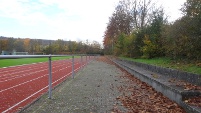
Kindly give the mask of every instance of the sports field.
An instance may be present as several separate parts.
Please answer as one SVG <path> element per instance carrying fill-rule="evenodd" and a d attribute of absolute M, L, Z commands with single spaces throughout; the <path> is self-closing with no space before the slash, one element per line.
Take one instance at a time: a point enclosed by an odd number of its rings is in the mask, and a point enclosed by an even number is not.
<path fill-rule="evenodd" d="M 19 59 L 0 59 L 0 68 L 3 67 L 13 66 L 27 64 L 36 63 L 43 62 L 47 62 L 48 60 L 48 58 L 21 58 Z M 72 56 L 68 56 L 64 57 L 52 57 L 52 60 L 55 61 L 55 60 L 70 59 L 71 57 Z"/>
<path fill-rule="evenodd" d="M 16 59 L 11 61 L 19 62 L 14 65 L 19 65 L 17 66 L 12 66 L 5 68 L 0 68 L 0 99 L 1 97 L 0 106 L 0 112 L 16 112 L 20 110 L 25 106 L 32 102 L 38 98 L 43 94 L 48 91 L 48 65 L 47 58 L 45 59 L 41 58 L 39 59 L 41 60 L 37 59 L 38 63 L 29 62 L 31 59 L 22 60 L 32 64 L 21 65 L 17 64 L 22 62 L 16 60 L 20 60 L 22 59 Z M 52 86 L 54 87 L 64 81 L 64 80 L 72 75 L 72 59 L 61 59 L 57 57 L 53 62 L 52 60 Z M 89 60 L 90 62 L 90 58 L 92 59 L 92 57 L 88 58 L 88 59 L 83 58 L 82 63 L 80 58 L 75 58 L 74 68 L 76 73 L 80 68 L 80 67 L 86 65 Z M 7 60 L 10 61 L 11 59 Z M 3 60 L 0 61 L 1 63 Z"/>

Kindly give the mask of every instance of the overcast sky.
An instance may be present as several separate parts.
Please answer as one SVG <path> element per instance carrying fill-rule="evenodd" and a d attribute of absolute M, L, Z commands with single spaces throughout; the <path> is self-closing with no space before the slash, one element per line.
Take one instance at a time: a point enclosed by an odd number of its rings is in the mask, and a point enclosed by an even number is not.
<path fill-rule="evenodd" d="M 0 0 L 0 36 L 13 37 L 18 38 L 18 37 L 22 38 L 43 39 L 49 39 L 54 40 L 61 39 L 66 40 L 81 41 L 85 41 L 87 40 L 92 41 L 94 40 L 102 43 L 103 39 L 104 32 L 106 28 L 109 18 L 112 14 L 119 0 Z M 166 14 L 170 16 L 169 21 L 173 21 L 181 16 L 181 12 L 179 10 L 181 6 L 186 0 L 157 0 L 158 5 L 162 5 L 165 8 Z"/>

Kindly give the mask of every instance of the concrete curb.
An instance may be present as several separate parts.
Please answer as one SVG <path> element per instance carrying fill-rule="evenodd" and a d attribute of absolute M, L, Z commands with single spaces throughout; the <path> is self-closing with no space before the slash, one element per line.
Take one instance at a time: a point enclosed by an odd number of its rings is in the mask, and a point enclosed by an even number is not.
<path fill-rule="evenodd" d="M 130 64 L 132 64 L 142 68 L 146 70 L 152 71 L 153 72 L 160 73 L 160 74 L 168 76 L 172 78 L 176 78 L 177 79 L 186 81 L 193 84 L 201 86 L 201 75 L 191 73 L 187 72 L 180 71 L 175 69 L 167 68 L 153 65 L 141 63 L 132 61 L 124 60 L 121 59 L 121 60 Z"/>
<path fill-rule="evenodd" d="M 111 60 L 115 63 L 133 75 L 138 78 L 142 81 L 145 82 L 151 86 L 157 91 L 162 93 L 164 95 L 170 99 L 174 101 L 184 108 L 187 112 L 192 113 L 201 113 L 201 109 L 196 107 L 191 106 L 182 101 L 186 97 L 192 96 L 196 96 L 201 95 L 201 92 L 197 91 L 185 91 L 181 89 L 177 88 L 173 85 L 167 82 L 167 79 L 161 80 L 156 79 L 150 76 L 152 72 L 142 69 L 136 68 L 138 67 L 133 67 L 127 63 L 125 62 L 122 63 L 122 61 L 116 60 Z"/>

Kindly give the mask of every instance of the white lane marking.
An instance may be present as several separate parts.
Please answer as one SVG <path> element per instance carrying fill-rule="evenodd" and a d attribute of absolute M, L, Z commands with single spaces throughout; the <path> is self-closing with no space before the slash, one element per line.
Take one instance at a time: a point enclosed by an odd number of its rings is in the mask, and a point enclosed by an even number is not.
<path fill-rule="evenodd" d="M 14 71 L 24 66 L 31 65 L 37 66 L 39 64 L 47 65 L 45 64 L 49 62 L 37 62 L 39 63 L 26 64 L 13 66 L 6 67 L 0 68 L 1 72 L 0 70 L 0 73 L 3 73 L 2 69 L 3 70 L 4 70 L 8 68 L 14 68 Z M 63 61 L 71 62 L 71 60 L 60 60 L 58 61 L 51 61 L 53 62 L 57 62 L 55 63 Z M 3 71 L 6 72 L 10 72 L 8 71 Z M 16 68 L 17 68 L 17 69 L 16 69 Z"/>
<path fill-rule="evenodd" d="M 19 70 L 9 70 L 9 71 L 4 71 L 4 72 L 8 72 L 7 74 L 4 74 L 0 76 L 0 77 L 9 76 L 10 75 L 16 74 L 22 72 L 30 71 L 35 69 L 40 69 L 41 68 L 47 67 L 47 65 L 46 66 L 40 66 L 40 67 L 37 67 L 35 68 L 35 67 L 32 67 L 30 66 L 30 67 L 26 67 L 27 70 L 24 70 L 24 68 L 23 69 L 21 68 Z M 14 71 L 14 72 L 11 72 L 11 71 Z M 28 68 L 28 69 L 27 68 Z M 31 68 L 31 69 L 30 68 Z M 23 70 L 23 71 L 22 71 Z"/>
<path fill-rule="evenodd" d="M 43 69 L 45 70 L 35 71 L 28 74 L 24 74 L 13 77 L 8 77 L 11 78 L 6 80 L 0 81 L 0 84 L 2 82 L 6 82 L 14 79 L 19 78 L 26 76 L 28 76 L 32 74 L 33 74 L 47 70 L 48 69 Z"/>
<path fill-rule="evenodd" d="M 7 77 L 7 78 L 11 78 L 6 80 L 0 81 L 1 84 L 1 82 L 5 82 L 10 80 L 14 80 L 12 79 L 23 77 L 27 75 L 30 75 L 30 73 L 28 74 L 19 75 L 11 77 Z M 53 69 L 58 67 L 62 65 L 56 65 L 58 66 L 54 66 Z M 42 71 L 48 70 L 49 69 L 46 69 Z M 34 71 L 37 72 L 42 72 L 40 71 Z M 7 79 L 5 78 L 4 78 L 2 79 Z M 32 74 L 35 72 L 31 73 Z M 23 72 L 22 70 L 21 72 Z"/>
<path fill-rule="evenodd" d="M 1 90 L 0 89 L 0 93 L 8 90 L 19 86 L 30 82 L 36 80 L 45 76 L 49 74 L 46 74 L 44 75 L 31 80 L 24 82 L 20 84 L 18 84 L 14 86 Z"/>
<path fill-rule="evenodd" d="M 28 81 L 24 82 L 20 84 L 18 84 L 14 86 L 1 90 L 0 89 L 0 93 L 8 90 L 22 85 L 30 82 L 36 80 L 45 76 L 49 74 L 45 74 L 45 75 L 38 77 Z M 55 72 L 51 72 L 54 73 L 58 71 L 53 71 Z M 66 68 L 70 67 L 69 65 L 68 67 L 64 67 Z"/>
<path fill-rule="evenodd" d="M 21 101 L 12 106 L 1 113 L 5 113 L 9 111 L 18 105 L 27 100 L 33 96 L 40 92 L 46 88 L 47 88 L 47 86 L 43 88 L 29 96 Z"/>
<path fill-rule="evenodd" d="M 9 73 L 2 76 L 5 76 L 15 74 L 21 72 L 26 72 L 24 71 L 17 71 L 20 70 L 24 70 L 21 68 L 24 68 L 20 66 L 18 67 L 17 68 L 17 69 L 10 70 L 10 69 L 5 71 L 5 70 L 0 72 L 1 73 L 5 72 L 16 71 L 13 73 Z M 32 71 L 34 67 L 35 70 L 36 69 L 39 67 L 36 65 L 30 65 L 25 68 L 31 68 Z M 48 66 L 48 65 L 44 63 L 41 65 L 40 64 L 40 63 L 37 64 L 41 66 L 38 68 L 43 68 Z M 61 60 L 60 62 L 56 61 L 58 62 L 53 61 L 54 65 L 60 65 L 61 63 L 60 64 Z M 25 71 L 29 71 L 31 70 L 27 70 Z M 2 77 L 1 75 L 0 77 Z M 63 61 L 62 60 L 62 62 L 63 62 Z M 32 66 L 33 66 L 33 67 L 32 68 Z M 7 67 L 7 69 L 8 69 L 8 68 Z"/>
<path fill-rule="evenodd" d="M 32 97 L 43 90 L 49 86 L 47 86 L 43 88 L 31 95 L 19 102 L 15 104 L 9 108 L 3 111 L 2 113 L 5 113 L 9 111 L 18 105 Z M 57 80 L 52 83 L 53 84 L 67 76 L 73 72 L 68 73 L 66 76 L 64 76 Z M 84 66 L 88 63 L 84 63 L 83 65 L 80 66 Z M 77 67 L 79 68 L 75 69 L 76 72 L 80 67 Z M 69 65 L 68 67 L 70 67 Z M 78 63 L 77 62 L 77 64 L 78 64 Z"/>
<path fill-rule="evenodd" d="M 46 65 L 44 64 L 48 62 L 38 62 L 40 63 L 35 63 L 29 64 L 19 65 L 6 67 L 0 68 L 0 70 L 4 70 L 10 68 L 14 68 L 15 70 L 14 71 L 18 69 L 24 66 L 30 65 L 34 65 L 34 66 L 38 64 L 42 64 Z M 3 71 L 0 72 L 1 73 L 3 73 Z M 6 71 L 4 72 L 8 72 L 10 71 Z M 17 68 L 17 69 L 16 69 L 16 68 Z"/>
<path fill-rule="evenodd" d="M 2 113 L 5 113 L 9 111 L 18 105 L 32 97 L 43 90 L 49 86 L 47 86 L 39 90 L 33 94 L 29 96 L 21 101 L 15 104 L 9 108 L 3 111 Z M 73 72 L 68 73 L 66 76 L 64 76 L 57 80 L 52 83 L 53 84 L 67 76 L 71 74 Z M 79 67 L 78 67 L 75 71 L 79 69 Z"/>

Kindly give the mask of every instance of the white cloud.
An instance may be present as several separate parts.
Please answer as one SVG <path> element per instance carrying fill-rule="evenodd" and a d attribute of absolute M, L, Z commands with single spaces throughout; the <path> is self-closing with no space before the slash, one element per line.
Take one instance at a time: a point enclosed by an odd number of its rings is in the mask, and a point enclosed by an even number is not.
<path fill-rule="evenodd" d="M 9 29 L 5 29 L 1 24 L 0 30 L 6 34 L 0 34 L 0 35 L 4 35 L 16 37 L 44 38 L 48 39 L 52 38 L 56 39 L 75 40 L 79 39 L 85 41 L 83 40 L 89 39 L 90 41 L 94 40 L 102 42 L 105 29 L 106 29 L 106 24 L 109 20 L 109 16 L 111 16 L 115 8 L 115 6 L 118 2 L 118 0 L 32 0 L 34 1 L 26 0 L 0 0 L 0 17 L 13 19 L 19 22 L 12 26 L 17 26 L 18 29 L 16 31 L 12 31 Z M 179 0 L 170 2 L 163 0 L 162 4 L 166 6 L 168 14 L 172 8 L 178 8 L 178 4 L 185 0 Z M 175 15 L 174 12 L 170 15 Z M 178 3 L 176 6 L 176 1 Z"/>
<path fill-rule="evenodd" d="M 114 10 L 115 2 L 113 0 L 107 1 L 109 0 L 42 0 L 34 1 L 30 2 L 29 0 L 0 0 L 0 16 L 17 20 L 20 25 L 19 28 L 20 30 L 22 25 L 27 27 L 27 32 L 23 34 L 15 33 L 15 31 L 10 34 L 14 35 L 20 35 L 15 37 L 20 37 L 41 38 L 46 38 L 44 37 L 53 38 L 58 38 L 70 40 L 75 40 L 79 39 L 84 40 L 88 39 L 92 41 L 93 40 L 97 40 L 102 43 L 102 37 L 109 17 Z M 62 11 L 52 15 L 51 16 L 43 12 L 44 10 L 48 10 L 48 8 L 52 8 L 53 5 L 57 6 L 56 10 L 60 9 Z M 35 36 L 30 35 L 33 29 L 37 27 L 42 30 L 35 30 Z"/>
<path fill-rule="evenodd" d="M 18 17 L 18 15 L 21 15 L 25 12 L 22 8 L 20 4 L 16 1 L 12 0 L 12 2 L 7 0 L 1 0 L 0 3 L 0 11 L 1 13 L 0 14 L 1 16 L 12 17 L 10 18 L 14 17 Z"/>

